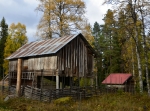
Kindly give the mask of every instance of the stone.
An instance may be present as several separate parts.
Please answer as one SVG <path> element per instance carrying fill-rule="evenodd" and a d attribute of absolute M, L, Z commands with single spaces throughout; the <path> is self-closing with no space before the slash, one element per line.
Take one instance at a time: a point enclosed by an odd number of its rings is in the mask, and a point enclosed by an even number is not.
<path fill-rule="evenodd" d="M 8 101 L 10 98 L 14 98 L 16 96 L 12 95 L 8 95 L 4 100 L 4 101 Z"/>

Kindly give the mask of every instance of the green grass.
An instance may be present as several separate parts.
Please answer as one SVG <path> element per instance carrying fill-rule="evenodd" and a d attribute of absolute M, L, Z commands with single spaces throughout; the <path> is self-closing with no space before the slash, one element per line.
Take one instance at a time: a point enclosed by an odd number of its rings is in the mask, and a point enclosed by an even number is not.
<path fill-rule="evenodd" d="M 69 98 L 64 98 L 55 100 L 50 103 L 46 102 L 34 101 L 29 99 L 21 98 L 15 98 L 11 99 L 6 102 L 3 101 L 4 97 L 1 93 L 0 96 L 0 111 L 144 111 L 144 108 L 146 108 L 146 110 L 145 111 L 150 111 L 150 97 L 149 97 L 145 94 L 137 94 L 121 93 L 116 93 L 114 94 L 104 94 L 99 96 L 95 96 L 88 99 L 86 99 L 79 101 L 75 101 Z"/>

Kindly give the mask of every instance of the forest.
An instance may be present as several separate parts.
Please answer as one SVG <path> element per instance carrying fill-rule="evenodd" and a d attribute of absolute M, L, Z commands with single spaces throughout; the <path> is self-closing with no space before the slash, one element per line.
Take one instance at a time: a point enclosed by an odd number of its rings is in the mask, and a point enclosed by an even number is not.
<path fill-rule="evenodd" d="M 61 37 L 65 35 L 75 34 L 81 32 L 86 38 L 95 50 L 97 53 L 95 60 L 95 64 L 94 71 L 98 78 L 98 85 L 100 86 L 102 81 L 111 73 L 131 73 L 133 76 L 135 82 L 136 90 L 141 93 L 145 91 L 150 95 L 149 77 L 150 79 L 150 52 L 149 50 L 150 46 L 149 44 L 150 40 L 149 38 L 150 34 L 149 30 L 150 26 L 149 16 L 150 4 L 149 0 L 105 0 L 104 4 L 110 4 L 115 7 L 108 9 L 103 19 L 104 24 L 99 24 L 99 21 L 95 21 L 95 24 L 90 24 L 85 16 L 86 12 L 86 5 L 84 1 L 80 0 L 38 0 L 39 4 L 35 10 L 42 13 L 42 16 L 37 27 L 37 31 L 36 35 L 41 39 L 49 39 L 53 37 Z M 13 23 L 9 26 L 8 26 L 4 17 L 3 17 L 0 23 L 1 30 L 0 31 L 0 75 L 2 79 L 3 73 L 8 74 L 8 61 L 4 59 L 10 55 L 23 45 L 28 42 L 28 38 L 26 35 L 26 25 L 18 22 L 17 24 Z"/>

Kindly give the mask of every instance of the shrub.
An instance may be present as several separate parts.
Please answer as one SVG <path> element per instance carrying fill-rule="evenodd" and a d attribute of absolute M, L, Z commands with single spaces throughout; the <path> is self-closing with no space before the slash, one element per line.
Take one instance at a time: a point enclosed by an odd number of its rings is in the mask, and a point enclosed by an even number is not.
<path fill-rule="evenodd" d="M 80 86 L 82 87 L 86 86 L 90 86 L 91 84 L 91 82 L 89 78 L 81 78 L 80 81 Z"/>
<path fill-rule="evenodd" d="M 73 102 L 71 101 L 74 100 L 70 97 L 64 97 L 54 100 L 54 104 L 59 105 L 69 104 Z"/>

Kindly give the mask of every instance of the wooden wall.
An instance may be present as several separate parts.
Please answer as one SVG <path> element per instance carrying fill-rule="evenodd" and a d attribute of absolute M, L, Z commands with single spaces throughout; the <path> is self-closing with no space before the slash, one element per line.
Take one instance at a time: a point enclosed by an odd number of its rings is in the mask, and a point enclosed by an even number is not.
<path fill-rule="evenodd" d="M 90 51 L 86 46 L 81 38 L 78 37 L 76 38 L 69 43 L 63 48 L 58 52 L 57 57 L 58 57 L 57 60 L 57 69 L 59 70 L 59 74 L 61 75 L 72 76 L 85 77 L 90 76 L 92 75 L 93 67 L 93 55 Z"/>
<path fill-rule="evenodd" d="M 57 61 L 57 57 L 56 56 L 52 56 L 50 57 L 43 57 L 35 58 L 23 59 L 22 62 L 22 69 L 25 70 L 39 70 L 43 69 L 46 70 L 52 69 L 56 69 L 57 63 L 56 65 Z M 9 61 L 9 71 L 16 71 L 17 69 L 17 60 L 13 60 Z"/>
<path fill-rule="evenodd" d="M 56 65 L 57 61 L 56 63 L 57 59 L 57 56 L 52 56 L 48 57 L 43 57 L 35 58 L 31 58 L 24 60 L 23 61 L 23 68 L 26 68 L 26 66 L 28 70 L 42 70 L 40 69 L 48 70 L 55 69 L 56 70 L 57 63 Z"/>

